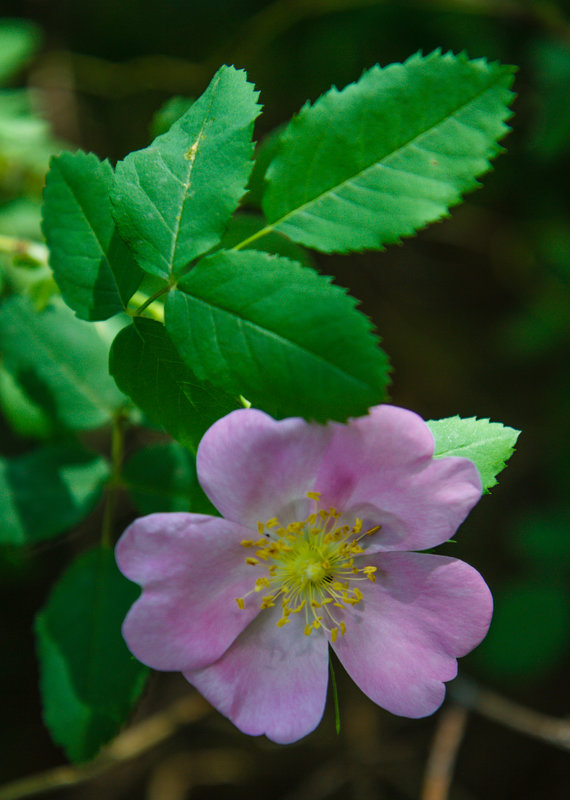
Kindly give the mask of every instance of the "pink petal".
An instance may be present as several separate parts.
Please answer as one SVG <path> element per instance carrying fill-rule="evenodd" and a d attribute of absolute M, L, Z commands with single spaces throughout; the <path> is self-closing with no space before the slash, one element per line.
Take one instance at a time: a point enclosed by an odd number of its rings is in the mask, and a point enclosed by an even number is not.
<path fill-rule="evenodd" d="M 368 552 L 422 549 L 435 546 L 449 539 L 481 496 L 481 482 L 475 465 L 467 459 L 452 457 L 433 459 L 434 443 L 432 435 L 424 421 L 411 411 L 387 405 L 382 405 L 371 409 L 368 416 L 352 420 L 348 426 L 332 424 L 333 438 L 314 484 L 314 490 L 322 492 L 322 503 L 344 511 L 344 519 L 360 517 L 367 527 L 382 525 L 381 531 L 366 542 Z"/>
<path fill-rule="evenodd" d="M 247 552 L 239 543 L 244 538 L 251 538 L 251 532 L 231 522 L 218 518 L 186 513 L 158 513 L 136 520 L 124 533 L 117 544 L 116 555 L 118 566 L 125 576 L 143 587 L 143 593 L 130 609 L 123 625 L 123 635 L 130 650 L 143 663 L 160 670 L 182 670 L 202 667 L 215 661 L 259 612 L 259 595 L 248 597 L 244 611 L 237 608 L 236 597 L 242 597 L 253 588 L 256 576 L 254 568 L 244 562 Z"/>
<path fill-rule="evenodd" d="M 224 517 L 255 528 L 258 521 L 265 522 L 293 503 L 303 499 L 313 486 L 314 479 L 332 434 L 331 429 L 294 418 L 278 421 L 256 409 L 239 409 L 220 419 L 206 432 L 199 446 L 197 457 L 197 469 L 200 482 L 207 495 Z"/>
<path fill-rule="evenodd" d="M 445 692 L 444 682 L 454 678 L 457 670 L 456 658 L 472 650 L 484 637 L 488 629 L 492 613 L 492 598 L 487 586 L 478 572 L 463 562 L 452 558 L 425 554 L 391 552 L 358 559 L 378 567 L 376 583 L 363 584 L 364 601 L 346 614 L 346 635 L 338 638 L 333 648 L 350 676 L 374 702 L 395 714 L 411 717 L 421 717 L 433 713 L 442 702 Z"/>
<path fill-rule="evenodd" d="M 328 645 L 325 637 L 318 632 L 308 637 L 304 635 L 305 617 L 301 614 L 293 616 L 291 622 L 280 628 L 275 624 L 281 613 L 279 608 L 264 610 L 239 637 L 216 663 L 199 671 L 186 671 L 185 676 L 208 701 L 245 733 L 251 735 L 266 734 L 268 738 L 279 743 L 290 743 L 308 734 L 318 725 L 325 707 L 328 675 Z"/>

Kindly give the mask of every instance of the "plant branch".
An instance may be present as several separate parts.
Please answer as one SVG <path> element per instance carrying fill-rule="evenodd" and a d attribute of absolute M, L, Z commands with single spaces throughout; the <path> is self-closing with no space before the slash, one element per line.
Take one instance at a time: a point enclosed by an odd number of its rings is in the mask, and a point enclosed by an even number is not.
<path fill-rule="evenodd" d="M 94 778 L 122 763 L 140 756 L 170 737 L 185 725 L 196 722 L 204 717 L 209 711 L 210 707 L 197 693 L 187 694 L 163 711 L 152 716 L 122 733 L 91 762 L 76 766 L 68 765 L 49 770 L 0 786 L 0 800 L 17 800 L 57 789 L 78 785 Z"/>
<path fill-rule="evenodd" d="M 447 800 L 453 776 L 454 768 L 459 748 L 465 731 L 468 715 L 467 709 L 457 705 L 451 705 L 443 708 L 439 715 L 438 722 L 425 770 L 422 791 L 421 800 Z"/>
<path fill-rule="evenodd" d="M 111 442 L 111 476 L 107 485 L 102 526 L 101 541 L 102 547 L 112 547 L 112 536 L 114 519 L 117 501 L 117 494 L 122 484 L 122 466 L 124 454 L 124 425 L 125 421 L 121 411 L 114 416 L 112 423 Z"/>
<path fill-rule="evenodd" d="M 533 710 L 506 698 L 494 691 L 484 688 L 469 680 L 462 678 L 453 682 L 449 688 L 449 694 L 456 703 L 489 719 L 502 724 L 520 733 L 536 738 L 563 749 L 570 750 L 570 720 L 556 718 Z"/>

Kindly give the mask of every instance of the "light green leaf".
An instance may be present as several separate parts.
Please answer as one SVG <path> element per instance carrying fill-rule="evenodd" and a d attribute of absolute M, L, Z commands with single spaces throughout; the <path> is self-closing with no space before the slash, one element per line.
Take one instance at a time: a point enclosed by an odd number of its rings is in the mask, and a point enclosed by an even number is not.
<path fill-rule="evenodd" d="M 112 346 L 110 356 L 110 370 L 118 385 L 142 410 L 151 420 L 160 425 L 181 443 L 195 451 L 204 432 L 220 417 L 239 407 L 237 396 L 233 397 L 207 383 L 198 380 L 179 355 L 161 323 L 145 318 L 135 318 L 132 324 L 119 333 Z"/>
<path fill-rule="evenodd" d="M 32 305 L 25 298 L 13 297 L 2 304 L 0 311 L 0 336 L 5 366 L 29 398 L 62 427 L 73 430 L 85 430 L 104 425 L 116 411 L 124 406 L 126 399 L 117 389 L 108 372 L 108 346 L 98 333 L 96 326 L 80 320 L 61 302 L 55 302 L 40 313 L 36 313 Z"/>
<path fill-rule="evenodd" d="M 15 72 L 23 67 L 38 47 L 40 40 L 40 33 L 37 27 L 28 21 L 13 19 L 1 19 L 0 24 L 0 83 L 4 83 Z"/>
<path fill-rule="evenodd" d="M 114 173 L 108 161 L 99 161 L 95 155 L 79 152 L 65 153 L 52 158 L 44 192 L 43 230 L 50 252 L 50 264 L 65 301 L 82 320 L 102 320 L 114 315 L 123 309 L 141 281 L 142 273 L 127 247 L 118 234 L 111 211 L 110 193 L 114 184 Z"/>
<path fill-rule="evenodd" d="M 458 456 L 467 458 L 474 462 L 480 474 L 484 493 L 497 483 L 496 476 L 502 471 L 513 452 L 520 431 L 486 419 L 467 418 L 465 419 L 456 416 L 440 420 L 426 422 L 435 439 L 435 457 Z"/>
<path fill-rule="evenodd" d="M 129 608 L 139 593 L 138 588 L 124 578 L 117 569 L 111 549 L 99 548 L 85 553 L 66 571 L 54 588 L 45 607 L 36 618 L 37 645 L 40 662 L 40 684 L 45 720 L 55 742 L 61 746 L 72 761 L 84 761 L 96 755 L 101 746 L 116 734 L 126 719 L 144 686 L 147 670 L 130 655 L 121 637 L 121 624 Z"/>
<path fill-rule="evenodd" d="M 138 511 L 142 513 L 190 511 L 194 513 L 214 514 L 218 513 L 205 495 L 197 479 L 195 455 L 175 442 L 162 442 L 146 446 L 134 453 L 124 466 L 123 476 Z"/>
<path fill-rule="evenodd" d="M 179 282 L 178 291 L 171 292 L 165 306 L 166 326 L 180 354 L 199 379 L 208 380 L 230 392 L 243 395 L 257 406 L 278 417 L 299 415 L 322 422 L 331 419 L 342 420 L 365 413 L 370 406 L 382 401 L 388 381 L 388 362 L 373 333 L 370 321 L 355 308 L 356 302 L 326 277 L 286 259 L 255 251 L 221 251 L 203 259 Z"/>
<path fill-rule="evenodd" d="M 0 458 L 0 540 L 1 544 L 22 545 L 31 544 L 54 537 L 67 531 L 88 515 L 101 497 L 103 483 L 110 471 L 105 460 L 86 451 L 77 445 L 60 445 L 43 448 L 13 459 Z"/>
<path fill-rule="evenodd" d="M 479 186 L 475 178 L 490 169 L 489 160 L 499 152 L 497 141 L 507 132 L 513 68 L 437 51 L 425 57 L 418 53 L 403 64 L 392 64 L 383 69 L 377 66 L 339 93 L 335 87 L 293 118 L 281 138 L 281 149 L 265 174 L 268 185 L 262 204 L 271 229 L 280 230 L 296 242 L 327 252 L 384 248 L 447 214 L 450 207 L 460 202 L 462 194 Z"/>
<path fill-rule="evenodd" d="M 215 75 L 207 90 L 171 128 L 145 149 L 130 154 L 116 167 L 116 191 L 113 199 L 115 216 L 121 235 L 128 242 L 140 265 L 147 272 L 169 279 L 183 270 L 190 261 L 206 252 L 218 243 L 229 219 L 245 191 L 252 165 L 253 145 L 251 141 L 254 121 L 261 109 L 256 101 L 258 94 L 247 80 L 244 72 L 230 67 L 222 67 Z"/>

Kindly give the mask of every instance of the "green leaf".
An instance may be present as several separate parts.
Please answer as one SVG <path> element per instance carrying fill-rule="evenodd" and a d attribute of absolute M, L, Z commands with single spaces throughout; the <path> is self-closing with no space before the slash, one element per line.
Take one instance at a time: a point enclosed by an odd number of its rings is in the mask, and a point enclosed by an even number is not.
<path fill-rule="evenodd" d="M 145 149 L 130 154 L 116 168 L 115 218 L 122 236 L 128 242 L 140 265 L 147 272 L 169 279 L 183 270 L 191 260 L 206 252 L 219 242 L 228 221 L 245 191 L 251 168 L 253 123 L 260 109 L 256 101 L 258 94 L 247 80 L 244 72 L 230 67 L 222 67 L 215 75 L 207 90 L 171 128 Z"/>
<path fill-rule="evenodd" d="M 33 403 L 10 373 L 0 364 L 0 407 L 11 428 L 22 437 L 48 438 L 53 432 L 53 423 L 37 404 Z"/>
<path fill-rule="evenodd" d="M 570 631 L 570 609 L 565 584 L 538 582 L 535 575 L 526 579 L 513 581 L 494 592 L 495 607 L 493 620 L 487 637 L 475 654 L 476 662 L 495 678 L 528 680 L 532 676 L 547 672 L 565 655 Z"/>
<path fill-rule="evenodd" d="M 388 364 L 368 319 L 355 309 L 356 301 L 342 289 L 331 284 L 330 279 L 286 259 L 255 251 L 221 251 L 203 259 L 179 283 L 179 291 L 171 292 L 165 306 L 166 326 L 181 356 L 200 379 L 207 380 L 229 392 L 243 395 L 255 405 L 278 417 L 298 415 L 323 422 L 329 419 L 342 420 L 365 413 L 370 406 L 382 401 L 388 381 Z"/>
<path fill-rule="evenodd" d="M 109 469 L 105 460 L 88 452 L 76 445 L 61 445 L 43 448 L 12 459 L 0 458 L 0 543 L 15 545 L 32 544 L 64 533 L 87 516 L 100 499 L 104 480 L 108 477 Z"/>
<path fill-rule="evenodd" d="M 114 185 L 114 173 L 108 161 L 99 161 L 95 155 L 80 152 L 64 153 L 51 159 L 44 193 L 43 230 L 50 252 L 50 263 L 64 299 L 80 318 L 87 320 L 102 320 L 114 315 L 123 309 L 141 281 L 142 273 L 127 247 L 118 234 L 111 211 L 110 194 Z"/>
<path fill-rule="evenodd" d="M 38 28 L 30 22 L 14 19 L 1 19 L 0 24 L 0 83 L 4 83 L 8 79 L 18 70 L 24 66 L 36 50 L 40 41 L 40 33 Z"/>
<path fill-rule="evenodd" d="M 489 160 L 499 152 L 497 142 L 508 130 L 505 121 L 508 117 L 513 68 L 437 51 L 426 57 L 416 53 L 406 63 L 373 68 L 340 93 L 334 88 L 294 117 L 281 138 L 281 148 L 265 175 L 269 184 L 262 204 L 271 229 L 280 230 L 296 242 L 327 252 L 384 248 L 447 214 L 450 207 L 460 202 L 462 194 L 479 186 L 475 178 L 490 169 Z"/>
<path fill-rule="evenodd" d="M 170 128 L 190 107 L 195 102 L 195 98 L 191 98 L 182 96 L 174 96 L 164 103 L 158 111 L 154 115 L 151 124 L 151 135 L 154 138 L 167 132 Z"/>
<path fill-rule="evenodd" d="M 156 512 L 177 512 L 182 511 L 209 514 L 218 514 L 204 493 L 197 479 L 195 454 L 174 442 L 163 442 L 144 447 L 136 452 L 124 465 L 123 476 L 138 511 L 142 514 L 150 514 Z"/>
<path fill-rule="evenodd" d="M 71 761 L 84 761 L 96 755 L 101 746 L 116 734 L 128 716 L 145 683 L 147 670 L 130 655 L 122 639 L 120 628 L 126 613 L 140 591 L 119 573 L 111 549 L 97 548 L 83 555 L 66 571 L 54 588 L 45 607 L 36 618 L 37 643 L 40 662 L 40 684 L 45 720 L 55 742 L 63 747 Z"/>
<path fill-rule="evenodd" d="M 195 451 L 204 432 L 219 418 L 241 406 L 236 398 L 199 380 L 182 360 L 161 323 L 145 318 L 135 318 L 130 326 L 123 329 L 116 338 L 112 346 L 110 356 L 110 370 L 118 385 L 143 411 L 153 421 L 162 426 L 178 441 Z"/>
<path fill-rule="evenodd" d="M 486 419 L 467 418 L 465 419 L 455 416 L 440 420 L 426 422 L 435 439 L 435 457 L 458 456 L 467 458 L 474 462 L 480 474 L 483 489 L 485 493 L 497 483 L 496 476 L 506 467 L 506 462 L 513 453 L 520 431 Z"/>
<path fill-rule="evenodd" d="M 86 430 L 106 424 L 113 414 L 125 404 L 126 399 L 117 389 L 108 372 L 108 346 L 99 334 L 96 326 L 77 319 L 63 303 L 54 303 L 40 313 L 36 313 L 32 305 L 25 298 L 13 297 L 2 304 L 0 311 L 0 339 L 2 343 L 4 365 L 24 391 L 27 396 L 62 427 L 73 430 Z"/>

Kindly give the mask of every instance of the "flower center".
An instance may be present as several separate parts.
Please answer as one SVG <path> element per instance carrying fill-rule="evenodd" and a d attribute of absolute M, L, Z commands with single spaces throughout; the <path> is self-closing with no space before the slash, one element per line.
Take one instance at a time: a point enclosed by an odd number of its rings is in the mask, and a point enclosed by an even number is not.
<path fill-rule="evenodd" d="M 322 627 L 329 634 L 332 642 L 336 640 L 339 630 L 343 636 L 346 629 L 344 620 L 338 621 L 339 611 L 362 602 L 363 596 L 355 582 L 367 579 L 375 581 L 376 566 L 355 567 L 354 558 L 365 552 L 360 543 L 362 537 L 376 533 L 380 525 L 362 533 L 362 521 L 356 518 L 352 526 L 339 524 L 340 513 L 334 508 L 319 508 L 320 493 L 308 492 L 306 496 L 314 502 L 314 511 L 304 520 L 282 525 L 276 517 L 257 525 L 261 539 L 241 541 L 243 547 L 254 549 L 255 555 L 244 558 L 247 564 L 265 569 L 265 574 L 257 578 L 253 589 L 243 598 L 235 598 L 239 608 L 245 608 L 245 597 L 268 590 L 261 598 L 260 606 L 261 610 L 281 604 L 282 614 L 276 625 L 281 627 L 289 622 L 291 615 L 305 611 L 305 636 Z"/>

